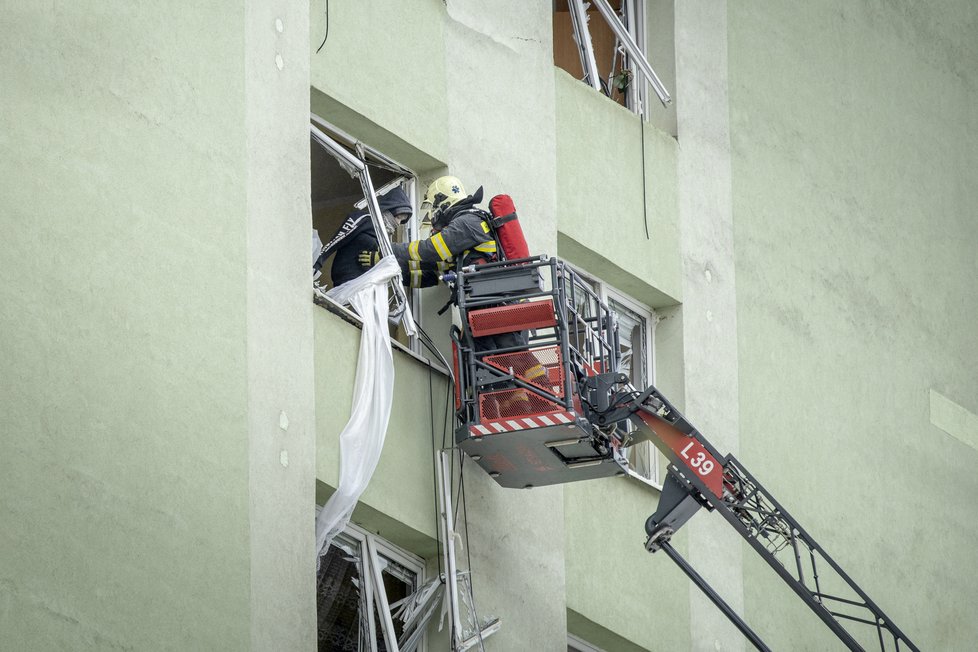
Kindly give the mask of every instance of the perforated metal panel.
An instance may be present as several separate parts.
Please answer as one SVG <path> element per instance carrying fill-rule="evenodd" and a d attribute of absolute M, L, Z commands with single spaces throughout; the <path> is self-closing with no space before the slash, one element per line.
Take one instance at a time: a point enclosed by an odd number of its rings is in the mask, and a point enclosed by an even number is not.
<path fill-rule="evenodd" d="M 526 351 L 512 353 L 484 356 L 483 362 L 513 375 L 527 383 L 538 387 L 560 398 L 564 397 L 564 370 L 559 346 L 549 346 Z"/>
<path fill-rule="evenodd" d="M 550 327 L 557 325 L 552 300 L 548 298 L 543 301 L 533 301 L 515 304 L 472 310 L 467 314 L 472 336 L 479 337 L 517 331 Z"/>
<path fill-rule="evenodd" d="M 509 389 L 484 393 L 479 396 L 480 417 L 482 421 L 509 418 L 518 418 L 550 413 L 564 410 L 563 406 L 524 389 Z"/>

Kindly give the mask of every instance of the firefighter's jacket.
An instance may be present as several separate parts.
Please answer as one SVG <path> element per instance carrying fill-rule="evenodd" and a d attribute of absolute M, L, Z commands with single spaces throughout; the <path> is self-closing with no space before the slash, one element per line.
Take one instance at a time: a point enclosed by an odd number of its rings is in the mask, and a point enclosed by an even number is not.
<path fill-rule="evenodd" d="M 450 222 L 439 232 L 424 240 L 416 240 L 409 243 L 394 243 L 394 255 L 403 266 L 407 263 L 411 287 L 426 287 L 437 284 L 439 272 L 450 269 L 459 264 L 465 265 L 494 260 L 496 256 L 497 245 L 492 235 L 488 221 L 490 217 L 488 213 L 477 208 L 465 207 L 452 217 Z"/>
<path fill-rule="evenodd" d="M 335 254 L 331 270 L 332 285 L 337 286 L 361 275 L 366 271 L 358 262 L 359 251 L 373 251 L 379 248 L 378 242 L 369 213 L 365 210 L 358 210 L 349 214 L 338 230 L 322 249 L 317 261 L 314 265 L 314 270 L 318 271 L 329 257 Z M 410 200 L 401 188 L 396 187 L 378 198 L 378 204 L 381 211 L 399 212 L 411 209 Z M 407 265 L 401 265 L 405 286 L 409 279 Z"/>

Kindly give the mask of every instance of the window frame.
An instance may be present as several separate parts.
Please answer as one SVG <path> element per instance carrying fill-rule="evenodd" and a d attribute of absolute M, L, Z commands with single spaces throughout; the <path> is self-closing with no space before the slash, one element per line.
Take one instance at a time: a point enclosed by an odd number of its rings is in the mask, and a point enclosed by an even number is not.
<path fill-rule="evenodd" d="M 348 523 L 336 538 L 345 543 L 352 541 L 358 546 L 362 574 L 367 577 L 360 577 L 366 597 L 368 626 L 371 633 L 376 631 L 376 617 L 378 611 L 384 619 L 379 624 L 388 650 L 392 648 L 390 641 L 396 641 L 390 607 L 385 591 L 377 589 L 383 587 L 381 557 L 398 564 L 415 574 L 415 592 L 426 583 L 424 559 L 352 523 Z M 427 652 L 427 636 L 423 635 L 421 641 L 416 649 L 420 652 Z M 370 652 L 376 652 L 376 643 L 372 639 Z M 317 505 L 317 516 L 323 507 Z"/>
<path fill-rule="evenodd" d="M 594 645 L 581 638 L 570 633 L 567 633 L 567 646 L 568 652 L 605 652 L 605 650 Z"/>
<path fill-rule="evenodd" d="M 372 188 L 374 197 L 397 185 L 408 183 L 407 193 L 413 210 L 403 235 L 407 242 L 419 238 L 421 225 L 418 208 L 418 198 L 419 176 L 411 169 L 398 163 L 381 152 L 363 143 L 314 113 L 310 113 L 310 134 L 315 141 L 337 160 L 338 164 L 355 178 L 359 175 L 362 188 Z M 390 284 L 393 294 L 405 301 L 415 324 L 421 324 L 422 310 L 422 296 L 419 290 L 413 289 L 409 296 L 399 278 Z M 368 208 L 376 233 L 384 232 L 383 236 L 377 235 L 382 253 L 391 244 L 380 224 L 379 206 L 376 201 L 369 202 L 364 191 L 364 197 L 352 205 L 358 209 Z M 408 334 L 408 343 L 405 347 L 392 337 L 391 343 L 411 354 L 418 359 L 447 374 L 447 369 L 424 357 L 420 337 L 416 334 Z M 376 189 L 370 177 L 370 166 L 383 168 L 395 174 L 395 178 Z M 362 320 L 345 306 L 341 306 L 325 297 L 319 296 L 324 301 L 343 312 L 342 316 L 349 321 L 351 317 L 358 326 L 362 326 Z M 356 175 L 350 168 L 357 168 Z"/>
<path fill-rule="evenodd" d="M 648 87 L 650 86 L 664 107 L 668 107 L 672 101 L 671 95 L 647 59 L 647 14 L 645 0 L 625 0 L 625 17 L 629 25 L 625 25 L 619 16 L 606 0 L 588 0 L 597 10 L 613 33 L 620 48 L 624 50 L 623 68 L 631 71 L 633 78 L 633 87 L 639 90 L 628 95 L 627 108 L 647 120 L 649 116 L 648 105 Z M 568 0 L 568 6 L 585 81 L 594 89 L 601 93 L 601 83 L 588 24 L 589 20 L 585 0 Z"/>
<path fill-rule="evenodd" d="M 646 348 L 645 375 L 649 383 L 654 385 L 656 381 L 655 370 L 655 330 L 660 319 L 655 310 L 623 292 L 611 284 L 590 272 L 576 265 L 568 264 L 585 282 L 590 284 L 600 299 L 611 310 L 610 300 L 614 300 L 646 320 L 646 329 L 645 344 Z M 648 447 L 651 470 L 651 477 L 646 477 L 632 469 L 630 463 L 627 476 L 659 491 L 663 489 L 662 481 L 664 469 L 659 451 L 650 441 L 636 443 L 632 448 L 639 446 Z"/>

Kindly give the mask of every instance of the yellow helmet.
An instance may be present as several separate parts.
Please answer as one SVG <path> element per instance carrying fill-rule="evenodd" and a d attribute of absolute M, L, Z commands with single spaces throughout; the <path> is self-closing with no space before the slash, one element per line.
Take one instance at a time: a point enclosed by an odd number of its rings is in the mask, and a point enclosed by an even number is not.
<path fill-rule="evenodd" d="M 445 210 L 468 196 L 463 186 L 459 179 L 453 176 L 443 176 L 430 183 L 421 205 L 421 210 L 424 217 L 430 221 L 433 227 L 438 228 L 444 226 L 439 219 Z"/>

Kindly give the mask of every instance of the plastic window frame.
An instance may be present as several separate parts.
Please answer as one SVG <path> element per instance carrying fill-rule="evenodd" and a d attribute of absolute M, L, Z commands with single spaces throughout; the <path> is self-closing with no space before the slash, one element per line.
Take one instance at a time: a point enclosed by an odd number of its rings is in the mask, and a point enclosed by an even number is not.
<path fill-rule="evenodd" d="M 369 165 L 382 167 L 398 175 L 394 180 L 380 187 L 374 187 L 371 180 L 368 185 L 374 188 L 375 197 L 393 187 L 398 179 L 403 179 L 408 182 L 409 188 L 408 196 L 413 210 L 404 235 L 407 241 L 418 239 L 420 232 L 420 222 L 417 207 L 419 176 L 412 170 L 396 162 L 377 150 L 361 142 L 314 113 L 310 113 L 310 120 L 316 127 L 341 145 L 353 150 L 356 154 L 344 150 L 346 155 L 358 159 L 364 168 L 358 174 L 369 176 Z M 407 347 L 391 337 L 392 344 L 416 358 L 447 374 L 447 370 L 423 356 L 421 343 L 418 335 L 410 335 Z M 420 291 L 413 289 L 407 302 L 415 323 L 421 325 L 422 297 Z M 311 135 L 327 152 L 331 154 L 344 169 L 349 169 L 344 162 L 345 156 L 335 152 L 317 136 L 311 124 Z M 341 316 L 348 321 L 352 320 L 358 326 L 362 326 L 362 320 L 345 306 L 329 301 L 329 303 L 343 313 Z M 358 208 L 370 208 L 365 197 L 353 205 Z M 379 228 L 375 222 L 375 232 Z"/>
<path fill-rule="evenodd" d="M 369 628 L 371 632 L 375 632 L 375 619 L 379 611 L 382 617 L 381 630 L 388 650 L 396 650 L 397 648 L 391 613 L 382 579 L 382 568 L 378 560 L 383 557 L 400 565 L 415 574 L 415 591 L 426 582 L 424 560 L 419 557 L 350 522 L 339 535 L 340 539 L 354 542 L 358 546 L 362 572 L 367 577 L 361 577 L 366 595 Z M 418 652 L 427 652 L 427 636 L 424 635 L 418 648 Z M 377 652 L 376 640 L 371 640 L 370 652 Z M 317 516 L 323 507 L 317 505 Z"/>
<path fill-rule="evenodd" d="M 597 276 L 571 263 L 570 267 L 581 276 L 583 280 L 591 284 L 599 298 L 610 308 L 609 299 L 621 304 L 639 315 L 646 320 L 646 347 L 645 374 L 650 383 L 654 385 L 656 381 L 655 370 L 655 332 L 659 319 L 657 313 L 650 307 L 633 298 Z M 650 442 L 641 442 L 636 446 L 648 446 L 652 470 L 652 477 L 648 478 L 629 468 L 627 476 L 660 491 L 662 487 L 663 466 L 658 449 Z"/>
<path fill-rule="evenodd" d="M 568 633 L 567 636 L 567 646 L 568 652 L 605 652 L 605 650 L 589 643 L 583 639 L 572 634 Z"/>
<path fill-rule="evenodd" d="M 593 89 L 601 92 L 598 72 L 588 25 L 587 6 L 592 3 L 615 34 L 620 47 L 625 51 L 624 67 L 632 72 L 634 79 L 633 84 L 641 90 L 628 96 L 628 109 L 648 120 L 648 86 L 650 86 L 664 107 L 672 103 L 672 98 L 645 55 L 647 48 L 647 13 L 644 0 L 625 0 L 626 19 L 631 23 L 627 28 L 606 0 L 567 0 L 585 79 Z"/>

